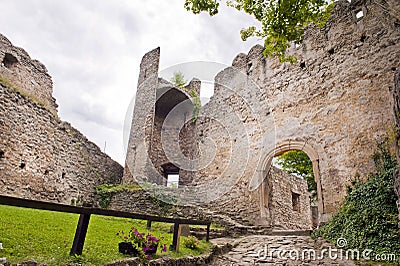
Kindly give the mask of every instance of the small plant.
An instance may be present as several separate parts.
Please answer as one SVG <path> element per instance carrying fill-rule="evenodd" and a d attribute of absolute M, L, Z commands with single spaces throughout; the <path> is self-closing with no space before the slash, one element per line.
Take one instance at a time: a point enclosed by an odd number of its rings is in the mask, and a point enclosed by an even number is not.
<path fill-rule="evenodd" d="M 11 89 L 14 92 L 19 94 L 25 98 L 29 99 L 30 100 L 36 104 L 49 111 L 50 111 L 51 114 L 57 118 L 58 118 L 58 115 L 52 111 L 51 110 L 46 103 L 45 103 L 36 96 L 21 89 L 13 85 L 8 79 L 1 77 L 0 78 L 0 84 Z"/>
<path fill-rule="evenodd" d="M 378 148 L 373 157 L 376 166 L 377 172 L 369 176 L 366 180 L 361 180 L 357 175 L 352 183 L 352 186 L 347 186 L 348 194 L 345 198 L 337 213 L 331 218 L 329 222 L 313 232 L 312 237 L 322 237 L 329 240 L 334 243 L 341 238 L 345 238 L 347 243 L 346 248 L 364 250 L 369 249 L 373 250 L 370 256 L 373 260 L 375 255 L 382 253 L 400 255 L 400 229 L 398 226 L 398 211 L 396 203 L 397 197 L 394 191 L 394 182 L 393 173 L 397 165 L 396 161 L 390 153 L 387 142 L 378 143 Z"/>
<path fill-rule="evenodd" d="M 121 191 L 135 191 L 142 190 L 142 188 L 137 184 L 121 184 L 117 185 L 113 184 L 103 184 L 95 188 L 95 192 L 99 197 L 99 203 L 101 207 L 106 209 L 109 205 L 114 195 L 115 194 Z"/>
<path fill-rule="evenodd" d="M 192 249 L 192 250 L 200 248 L 199 247 L 199 245 L 200 241 L 194 236 L 189 236 L 185 239 L 184 239 L 183 243 L 186 248 Z"/>
<path fill-rule="evenodd" d="M 75 264 L 82 264 L 80 265 L 87 263 L 87 260 L 81 255 L 75 254 L 75 255 L 71 257 L 71 262 Z"/>
<path fill-rule="evenodd" d="M 150 260 L 152 254 L 156 254 L 157 248 L 160 248 L 161 252 L 166 252 L 167 248 L 166 244 L 161 244 L 161 240 L 164 238 L 158 238 L 154 236 L 149 233 L 145 236 L 145 234 L 140 232 L 133 226 L 127 234 L 123 231 L 118 232 L 116 236 L 119 236 L 123 242 L 121 243 L 131 243 L 132 249 L 128 248 L 124 245 L 126 252 L 120 248 L 120 252 L 126 254 L 133 255 L 137 255 L 140 259 L 142 261 Z"/>
<path fill-rule="evenodd" d="M 192 122 L 195 123 L 197 120 L 202 106 L 201 105 L 201 101 L 199 96 L 192 88 L 189 92 L 192 98 L 193 106 L 194 106 L 192 118 Z"/>
<path fill-rule="evenodd" d="M 182 72 L 174 72 L 173 75 L 170 80 L 174 85 L 180 88 L 183 88 L 184 86 L 187 82 L 184 77 L 184 76 Z"/>
<path fill-rule="evenodd" d="M 174 73 L 170 80 L 174 85 L 180 88 L 184 91 L 190 94 L 192 101 L 194 109 L 193 108 L 192 123 L 194 123 L 197 121 L 201 107 L 201 101 L 199 96 L 195 90 L 185 87 L 186 81 L 182 72 L 174 72 Z"/>

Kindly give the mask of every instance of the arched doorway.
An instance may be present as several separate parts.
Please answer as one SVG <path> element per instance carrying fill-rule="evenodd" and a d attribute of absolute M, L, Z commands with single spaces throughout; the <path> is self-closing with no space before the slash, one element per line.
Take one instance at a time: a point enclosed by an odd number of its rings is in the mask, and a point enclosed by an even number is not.
<path fill-rule="evenodd" d="M 324 200 L 322 190 L 319 168 L 319 157 L 317 153 L 313 147 L 305 141 L 294 140 L 287 140 L 276 145 L 274 149 L 266 153 L 262 161 L 260 174 L 262 174 L 263 182 L 259 189 L 260 195 L 260 211 L 261 216 L 260 223 L 262 224 L 271 225 L 273 221 L 271 219 L 269 196 L 271 187 L 271 184 L 269 184 L 268 175 L 272 166 L 272 161 L 274 157 L 281 155 L 286 152 L 293 150 L 303 151 L 308 156 L 311 161 L 315 180 L 317 188 L 318 206 L 317 204 L 318 214 L 318 221 L 324 212 Z"/>

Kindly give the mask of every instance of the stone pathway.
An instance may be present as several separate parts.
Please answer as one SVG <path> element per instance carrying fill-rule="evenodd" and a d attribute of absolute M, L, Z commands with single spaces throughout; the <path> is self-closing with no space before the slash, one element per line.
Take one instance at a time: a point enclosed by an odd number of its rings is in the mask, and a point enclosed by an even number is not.
<path fill-rule="evenodd" d="M 213 243 L 221 248 L 223 254 L 217 255 L 211 265 L 216 266 L 262 265 L 283 265 L 287 266 L 292 265 L 357 265 L 352 261 L 346 259 L 346 250 L 341 251 L 331 244 L 324 240 L 315 240 L 308 236 L 277 236 L 253 235 L 251 236 L 246 236 L 236 239 L 225 238 L 212 240 Z M 230 251 L 222 249 L 223 245 L 229 245 Z"/>

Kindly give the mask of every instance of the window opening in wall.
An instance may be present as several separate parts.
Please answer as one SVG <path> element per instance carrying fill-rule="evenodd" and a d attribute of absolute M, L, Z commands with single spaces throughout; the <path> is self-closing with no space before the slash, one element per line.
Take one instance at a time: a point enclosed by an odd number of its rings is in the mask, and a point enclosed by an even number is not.
<path fill-rule="evenodd" d="M 314 174 L 313 169 L 313 164 L 311 160 L 307 154 L 303 151 L 299 150 L 289 150 L 273 158 L 273 165 L 278 168 L 289 174 L 296 176 L 303 179 L 307 182 L 307 189 L 309 193 L 310 197 L 309 196 L 311 210 L 318 210 L 318 204 L 317 185 Z M 300 199 L 301 193 L 290 191 L 291 195 L 292 206 L 292 210 L 296 212 L 301 212 L 300 203 Z M 313 221 L 313 226 L 318 226 L 318 213 Z M 290 193 L 288 196 L 290 197 Z"/>
<path fill-rule="evenodd" d="M 26 165 L 25 163 L 21 163 L 19 167 L 21 168 L 19 169 L 24 169 Z"/>
<path fill-rule="evenodd" d="M 208 103 L 210 99 L 214 94 L 214 86 L 215 86 L 214 82 L 204 81 L 202 80 L 200 93 L 200 97 L 201 105 L 203 106 L 207 103 Z"/>
<path fill-rule="evenodd" d="M 358 21 L 359 20 L 362 19 L 364 15 L 362 10 L 360 10 L 360 11 L 356 13 L 356 17 Z"/>
<path fill-rule="evenodd" d="M 247 73 L 248 75 L 252 73 L 253 69 L 253 65 L 251 61 L 249 64 L 248 62 L 247 69 Z"/>
<path fill-rule="evenodd" d="M 179 183 L 179 174 L 167 174 L 167 187 L 178 187 Z"/>
<path fill-rule="evenodd" d="M 310 199 L 311 205 L 317 205 L 318 198 L 317 191 L 317 186 L 314 175 L 313 170 L 313 165 L 310 159 L 307 154 L 303 151 L 297 150 L 290 150 L 285 152 L 280 155 L 275 157 L 272 162 L 274 166 L 282 170 L 287 173 L 294 175 L 303 179 L 307 181 L 308 191 L 310 194 Z"/>
<path fill-rule="evenodd" d="M 164 173 L 165 178 L 166 176 L 167 182 L 167 187 L 178 187 L 179 185 L 179 171 L 180 169 L 178 167 L 171 163 L 169 163 L 162 166 Z"/>
<path fill-rule="evenodd" d="M 7 53 L 6 53 L 3 59 L 2 63 L 3 63 L 5 67 L 9 68 L 18 63 L 18 61 L 16 57 L 11 54 Z"/>
<path fill-rule="evenodd" d="M 300 212 L 300 194 L 293 192 L 292 193 L 292 202 L 293 210 L 299 212 Z"/>
<path fill-rule="evenodd" d="M 0 150 L 0 159 L 3 158 L 4 158 L 4 156 L 5 152 L 2 150 Z"/>

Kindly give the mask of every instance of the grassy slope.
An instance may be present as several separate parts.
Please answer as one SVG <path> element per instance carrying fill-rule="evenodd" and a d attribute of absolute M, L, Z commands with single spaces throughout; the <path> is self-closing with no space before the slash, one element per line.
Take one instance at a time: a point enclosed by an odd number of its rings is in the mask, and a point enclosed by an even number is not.
<path fill-rule="evenodd" d="M 50 265 L 66 265 L 71 262 L 82 262 L 88 265 L 98 265 L 124 258 L 118 251 L 118 244 L 120 240 L 115 234 L 121 230 L 129 230 L 131 226 L 135 226 L 141 232 L 147 232 L 145 221 L 120 218 L 97 216 L 92 216 L 90 222 L 83 253 L 81 257 L 75 258 L 69 256 L 69 251 L 71 247 L 79 215 L 21 208 L 0 205 L 0 242 L 3 243 L 3 248 L 0 252 L 0 257 L 5 257 L 10 262 L 19 262 L 31 259 Z M 169 246 L 172 241 L 172 234 L 167 233 L 171 224 L 152 223 L 152 234 L 158 237 L 164 236 L 164 242 Z M 181 240 L 180 251 L 178 254 L 168 251 L 167 255 L 174 257 L 189 255 L 197 255 L 210 250 L 210 245 L 201 241 L 200 250 L 191 250 L 184 247 Z"/>

